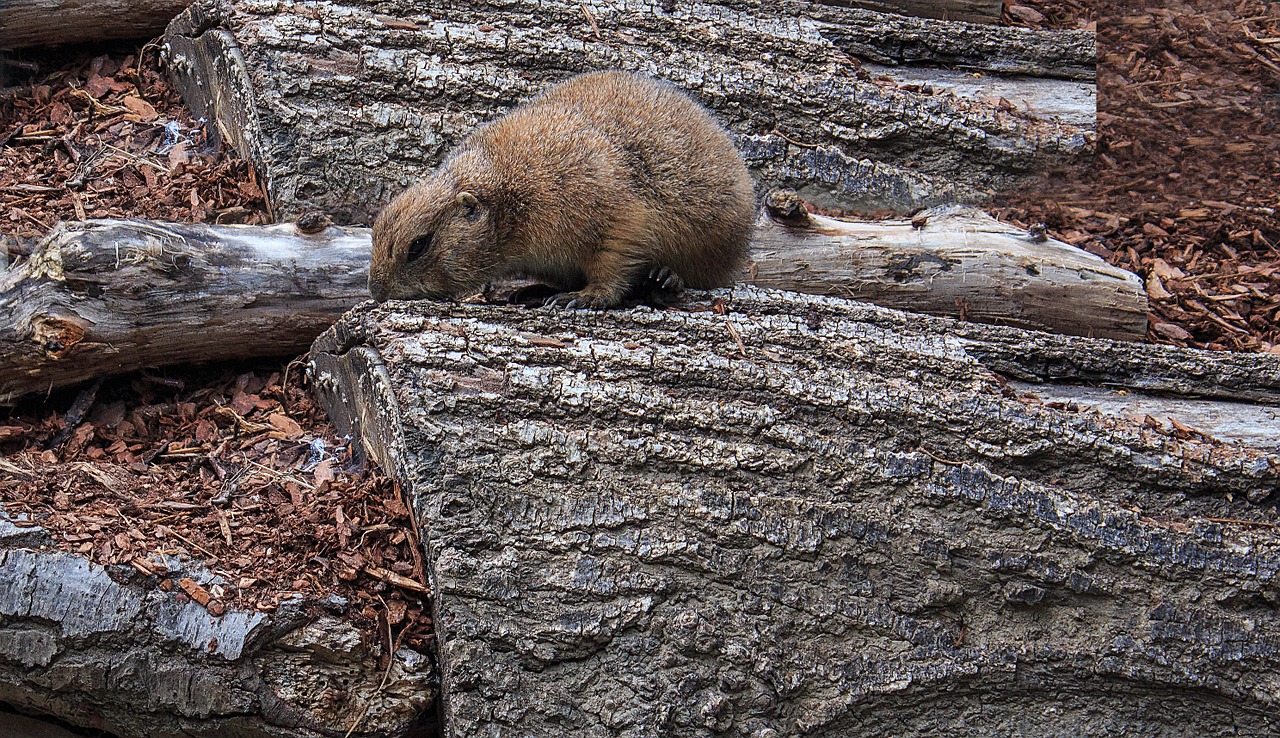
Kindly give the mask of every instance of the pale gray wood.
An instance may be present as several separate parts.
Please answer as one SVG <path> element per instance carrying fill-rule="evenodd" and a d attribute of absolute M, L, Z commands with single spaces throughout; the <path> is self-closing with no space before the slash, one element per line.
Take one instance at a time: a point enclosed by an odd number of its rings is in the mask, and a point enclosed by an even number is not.
<path fill-rule="evenodd" d="M 0 275 L 0 406 L 24 396 L 105 375 L 173 364 L 300 353 L 347 309 L 368 297 L 369 229 L 331 227 L 319 234 L 304 234 L 292 225 L 252 227 L 103 220 L 60 224 L 27 261 Z M 921 229 L 908 222 L 844 222 L 816 216 L 804 226 L 785 224 L 763 215 L 754 238 L 754 262 L 742 278 L 758 285 L 861 299 L 913 311 L 1076 334 L 1140 340 L 1145 332 L 1146 297 L 1138 278 L 1059 241 L 1034 242 L 1024 233 L 971 209 L 953 207 L 925 213 Z"/>
<path fill-rule="evenodd" d="M 148 39 L 161 33 L 169 22 L 190 4 L 190 0 L 90 0 L 83 2 L 68 2 L 64 0 L 4 0 L 0 5 L 0 48 L 12 49 L 39 46 L 50 46 L 121 39 Z"/>
<path fill-rule="evenodd" d="M 886 64 L 920 64 L 1080 79 L 1093 75 L 1093 38 L 1084 32 L 1041 32 L 905 17 L 794 0 L 766 3 L 744 0 L 662 3 L 645 0 L 547 0 L 534 4 L 489 0 L 473 3 L 352 0 L 286 5 L 258 0 L 201 0 L 169 26 L 166 55 L 179 89 L 196 113 L 209 118 L 260 172 L 279 218 L 314 209 L 328 212 L 340 223 L 367 223 L 390 198 L 434 167 L 458 140 L 486 121 L 573 73 L 606 68 L 630 69 L 669 79 L 708 106 L 732 131 L 762 191 L 777 185 L 791 186 L 817 201 L 863 212 L 886 209 L 907 211 L 952 201 L 980 202 L 994 189 L 1013 186 L 1031 173 L 1084 163 L 1093 149 L 1094 127 L 1087 101 L 1073 117 L 983 99 L 899 88 L 859 71 L 859 58 Z"/>
<path fill-rule="evenodd" d="M 753 283 L 765 287 L 853 298 L 892 308 L 1067 334 L 1136 341 L 1145 338 L 1148 304 L 1143 284 L 1137 276 L 1070 245 L 1053 239 L 1037 241 L 1024 230 L 999 222 L 977 209 L 954 206 L 926 211 L 907 221 L 849 221 L 809 215 L 803 225 L 792 225 L 765 216 L 758 222 L 753 242 Z"/>
<path fill-rule="evenodd" d="M 24 394 L 45 391 L 100 376 L 153 366 L 299 353 L 343 311 L 367 297 L 368 232 L 349 233 L 335 226 L 315 235 L 302 234 L 291 224 L 266 227 L 169 224 L 135 220 L 107 220 L 59 224 L 27 260 L 0 275 L 0 405 Z"/>
<path fill-rule="evenodd" d="M 1228 442 L 1237 442 L 1256 448 L 1269 449 L 1280 454 L 1280 407 L 1237 402 L 1208 401 L 1182 397 L 1166 398 L 1129 391 L 1080 386 L 1050 385 L 1046 386 L 1014 381 L 1013 388 L 1046 403 L 1061 403 L 1085 409 L 1095 409 L 1106 415 L 1122 417 L 1141 422 L 1156 421 L 1164 431 L 1175 429 L 1174 420 L 1182 426 Z"/>
<path fill-rule="evenodd" d="M 987 332 L 996 336 L 995 354 L 1036 351 L 1044 335 L 899 313 L 835 299 L 740 287 L 720 293 L 727 315 L 695 293 L 674 309 L 571 313 L 460 304 L 400 303 L 355 308 L 312 347 L 313 377 L 330 414 L 407 486 L 423 531 L 434 588 L 445 735 L 594 736 L 934 736 L 963 728 L 964 735 L 1182 736 L 1270 735 L 1280 731 L 1276 598 L 1280 553 L 1274 505 L 1280 492 L 1280 453 L 1245 439 L 1177 438 L 1124 417 L 1023 402 L 975 350 Z M 1114 342 L 1058 338 L 1084 366 L 1090 359 L 1149 386 L 1151 366 L 1175 364 L 1195 377 L 1258 375 L 1259 384 L 1278 387 L 1280 359 L 1129 345 L 1130 363 L 1113 364 Z"/>
<path fill-rule="evenodd" d="M 438 679 L 426 655 L 400 647 L 389 670 L 377 667 L 384 648 L 373 635 L 357 628 L 340 600 L 324 602 L 287 601 L 273 614 L 233 610 L 215 618 L 197 604 L 156 588 L 156 579 L 144 577 L 128 566 L 109 570 L 72 554 L 32 549 L 31 528 L 9 528 L 20 532 L 14 541 L 0 528 L 0 701 L 29 714 L 53 717 L 73 726 L 103 730 L 122 737 L 183 736 L 255 738 L 317 738 L 341 735 L 360 718 L 359 736 L 401 736 L 414 727 L 435 699 Z M 191 577 L 207 588 L 235 586 L 201 569 L 171 559 L 172 577 Z"/>

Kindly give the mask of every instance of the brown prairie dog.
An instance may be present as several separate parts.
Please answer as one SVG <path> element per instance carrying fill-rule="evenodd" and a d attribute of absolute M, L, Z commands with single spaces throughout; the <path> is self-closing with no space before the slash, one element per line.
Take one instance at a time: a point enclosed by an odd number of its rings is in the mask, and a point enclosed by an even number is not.
<path fill-rule="evenodd" d="M 667 83 L 637 74 L 613 71 L 580 75 L 553 87 L 468 136 L 432 175 L 403 192 L 384 209 L 375 222 L 369 284 L 374 299 L 450 298 L 471 295 L 491 279 L 511 275 L 529 276 L 563 291 L 548 303 L 572 307 L 611 308 L 648 281 L 666 289 L 719 287 L 731 284 L 746 260 L 754 211 L 753 182 L 726 133 L 701 106 Z"/>

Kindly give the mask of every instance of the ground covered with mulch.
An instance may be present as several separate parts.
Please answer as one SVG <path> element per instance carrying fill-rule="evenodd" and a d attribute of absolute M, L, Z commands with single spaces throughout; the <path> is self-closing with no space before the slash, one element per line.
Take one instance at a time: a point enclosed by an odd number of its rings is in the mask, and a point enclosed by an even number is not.
<path fill-rule="evenodd" d="M 1040 187 L 1002 198 L 997 216 L 1025 225 L 1043 221 L 1056 236 L 1139 274 L 1145 280 L 1151 307 L 1149 340 L 1201 348 L 1280 353 L 1280 111 L 1280 3 L 1257 0 L 1165 2 L 1098 0 L 1092 4 L 1098 23 L 1098 156 L 1088 168 L 1056 173 Z M 1046 0 L 1056 8 L 1068 0 Z"/>
<path fill-rule="evenodd" d="M 248 164 L 228 153 L 205 121 L 193 119 L 161 68 L 156 44 L 104 53 L 100 48 L 53 52 L 28 52 L 10 59 L 10 76 L 25 83 L 0 91 L 0 214 L 0 234 L 4 234 L 3 248 L 13 256 L 28 253 L 35 240 L 47 233 L 57 221 L 110 217 L 134 217 L 184 222 L 269 223 L 264 195 Z"/>
<path fill-rule="evenodd" d="M 156 584 L 203 603 L 215 614 L 233 606 L 272 610 L 284 597 L 344 597 L 371 626 L 395 629 L 409 645 L 424 646 L 431 635 L 421 557 L 399 489 L 355 457 L 312 402 L 295 364 L 262 362 L 197 369 L 176 369 L 107 380 L 89 390 L 55 394 L 0 413 L 0 499 L 9 515 L 26 516 L 53 532 L 56 547 L 153 575 Z M 1280 172 L 1280 5 L 1255 0 L 1150 4 L 1075 0 L 1018 0 L 1005 3 L 1005 22 L 1026 27 L 1099 29 L 1099 153 L 1091 167 L 1053 174 L 1041 187 L 1001 198 L 996 215 L 1027 226 L 1041 222 L 1055 235 L 1142 275 L 1152 300 L 1152 341 L 1209 348 L 1280 352 L 1280 266 L 1277 176 Z M 259 223 L 271 220 L 260 187 L 249 168 L 223 148 L 204 121 L 193 120 L 168 84 L 152 46 L 19 56 L 11 72 L 21 84 L 0 92 L 0 251 L 18 259 L 60 219 L 137 216 L 162 220 Z M 218 573 L 223 583 L 206 588 L 172 574 L 185 557 Z"/>
<path fill-rule="evenodd" d="M 128 566 L 152 577 L 157 586 L 198 602 L 216 616 L 232 608 L 272 611 L 286 598 L 346 599 L 350 612 L 378 630 L 394 629 L 394 641 L 424 650 L 432 637 L 423 564 L 405 503 L 395 483 L 367 465 L 334 430 L 307 391 L 301 366 L 283 361 L 171 370 L 109 379 L 93 387 L 30 400 L 0 414 L 0 501 L 9 517 L 36 523 L 50 532 L 55 548 L 75 552 L 103 565 Z M 162 71 L 154 44 L 145 46 L 30 53 L 10 57 L 10 74 L 23 84 L 0 91 L 0 189 L 2 253 L 19 260 L 59 220 L 107 217 L 250 224 L 270 222 L 262 191 L 250 168 L 221 144 L 205 121 L 192 119 Z M 193 563 L 217 575 L 217 582 L 205 587 L 184 574 Z"/>
<path fill-rule="evenodd" d="M 178 591 L 206 606 L 215 616 L 231 608 L 273 611 L 285 598 L 343 598 L 368 621 L 396 628 L 401 643 L 421 648 L 431 639 L 423 563 L 408 510 L 395 483 L 372 468 L 332 428 L 304 385 L 301 364 L 259 362 L 120 377 L 43 402 L 34 400 L 0 423 L 0 500 L 8 516 L 35 521 L 51 533 L 56 548 L 78 553 L 104 565 L 127 565 L 153 578 L 162 589 Z M 178 574 L 193 560 L 223 579 L 220 584 L 204 588 Z"/>

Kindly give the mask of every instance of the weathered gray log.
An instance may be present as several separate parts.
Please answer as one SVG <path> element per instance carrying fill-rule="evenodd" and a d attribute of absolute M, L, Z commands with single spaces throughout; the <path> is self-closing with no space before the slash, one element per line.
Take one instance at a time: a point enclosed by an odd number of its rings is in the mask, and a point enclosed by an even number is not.
<path fill-rule="evenodd" d="M 1004 324 L 1065 334 L 1140 341 L 1146 334 L 1148 298 L 1139 277 L 1068 244 L 1051 239 L 1037 241 L 1024 230 L 999 222 L 977 209 L 953 206 L 922 212 L 909 221 L 846 221 L 798 212 L 800 220 L 794 224 L 770 217 L 760 219 L 753 241 L 752 283 L 765 287 L 857 299 L 892 308 L 994 324 Z M 766 198 L 766 210 L 774 197 Z"/>
<path fill-rule="evenodd" d="M 1052 406 L 1015 394 L 972 350 L 987 330 L 1034 353 L 1044 335 L 909 315 L 834 299 L 742 288 L 722 296 L 731 312 L 721 315 L 694 293 L 683 309 L 572 313 L 455 304 L 399 303 L 355 308 L 312 347 L 313 377 L 329 412 L 409 487 L 433 573 L 445 736 L 934 736 L 963 727 L 964 735 L 1269 735 L 1280 731 L 1280 545 L 1274 505 L 1280 492 L 1280 452 L 1103 414 Z M 1235 355 L 1176 351 L 1185 371 L 1234 377 Z M 1249 357 L 1260 386 L 1280 387 L 1280 357 Z M 1066 339 L 1080 358 L 1108 357 L 1116 345 L 1106 341 Z M 1169 350 L 1126 346 L 1152 366 Z"/>
<path fill-rule="evenodd" d="M 953 95 L 926 83 L 910 84 L 911 68 L 897 69 L 895 81 L 866 74 L 850 54 L 881 63 L 922 63 L 1080 79 L 1092 74 L 1092 36 L 1082 32 L 1042 32 L 904 17 L 796 0 L 766 3 L 744 0 L 668 4 L 642 0 L 547 0 L 533 4 L 488 0 L 476 3 L 353 0 L 287 5 L 262 0 L 198 0 L 166 33 L 166 56 L 178 87 L 196 113 L 214 121 L 245 158 L 255 163 L 280 218 L 313 209 L 328 212 L 338 222 L 367 222 L 387 200 L 432 167 L 459 139 L 480 124 L 569 74 L 601 68 L 627 68 L 670 79 L 709 106 L 732 130 L 762 190 L 779 185 L 792 187 L 816 202 L 865 212 L 883 209 L 908 211 L 951 201 L 980 201 L 994 188 L 1009 187 L 1030 173 L 1074 165 L 1092 153 L 1093 128 L 1092 82 L 1038 81 L 1034 95 L 1079 103 L 1068 115 L 1023 103 L 1015 82 L 1006 81 L 999 95 Z M 1045 94 L 1043 84 L 1061 85 L 1062 94 Z"/>
<path fill-rule="evenodd" d="M 262 227 L 165 224 L 142 221 L 105 220 L 59 225 L 25 263 L 0 276 L 0 406 L 23 395 L 135 369 L 201 361 L 300 353 L 345 311 L 366 298 L 369 229 L 332 227 L 319 234 L 303 234 L 291 225 Z M 1146 298 L 1139 278 L 1059 241 L 1034 242 L 1024 233 L 971 209 L 947 208 L 918 217 L 919 229 L 908 222 L 848 222 L 813 216 L 800 225 L 762 217 L 755 237 L 755 263 L 743 278 L 762 286 L 852 297 L 928 313 L 1079 334 L 1138 340 L 1145 334 Z"/>
<path fill-rule="evenodd" d="M 881 12 L 902 14 L 912 16 L 958 21 L 985 23 L 995 23 L 1001 20 L 1002 0 L 817 0 L 822 3 L 831 5 L 857 7 Z"/>
<path fill-rule="evenodd" d="M 418 724 L 435 699 L 437 679 L 428 657 L 404 647 L 397 650 L 389 667 L 378 668 L 387 646 L 377 642 L 376 632 L 359 630 L 347 615 L 307 613 L 317 609 L 314 603 L 289 602 L 273 614 L 233 610 L 215 618 L 199 605 L 161 590 L 129 566 L 112 571 L 71 554 L 31 549 L 33 529 L 17 527 L 0 518 L 0 701 L 29 714 L 51 716 L 74 726 L 103 730 L 123 738 L 178 735 L 253 738 L 334 738 L 360 721 L 354 735 L 401 736 Z M 190 569 L 173 575 L 191 577 L 205 588 L 234 586 L 202 570 Z M 331 612 L 343 609 L 341 601 L 326 603 Z"/>
<path fill-rule="evenodd" d="M 104 375 L 169 364 L 297 354 L 349 307 L 367 298 L 368 232 L 349 233 L 335 226 L 315 235 L 302 234 L 292 225 L 251 227 L 110 220 L 60 224 L 28 260 L 0 276 L 0 405 L 29 392 L 41 392 Z"/>
<path fill-rule="evenodd" d="M 852 56 L 887 65 L 935 65 L 1002 74 L 1078 80 L 1096 79 L 1095 34 L 1083 30 L 1046 32 L 1017 28 L 997 28 L 959 23 L 943 24 L 917 19 L 856 12 L 839 13 L 830 10 L 814 12 L 823 23 L 817 27 L 821 36 Z"/>
<path fill-rule="evenodd" d="M 95 0 L 91 2 L 68 2 L 64 0 L 6 0 L 0 3 L 0 49 L 13 49 L 37 46 L 49 46 L 122 39 L 149 39 L 162 32 L 170 21 L 190 4 L 190 0 Z"/>

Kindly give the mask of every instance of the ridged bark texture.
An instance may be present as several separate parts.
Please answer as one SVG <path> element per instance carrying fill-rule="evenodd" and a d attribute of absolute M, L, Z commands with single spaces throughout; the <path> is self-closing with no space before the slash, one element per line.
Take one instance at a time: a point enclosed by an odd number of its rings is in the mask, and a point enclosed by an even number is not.
<path fill-rule="evenodd" d="M 833 299 L 741 288 L 715 302 L 694 293 L 680 309 L 572 312 L 426 303 L 366 304 L 346 316 L 313 347 L 314 378 L 331 413 L 409 486 L 429 551 L 438 631 L 445 735 L 596 736 L 969 736 L 1264 735 L 1280 730 L 1279 541 L 1274 527 L 1280 460 L 1275 444 L 1230 442 L 1160 422 L 1051 405 L 1012 390 L 991 363 L 1037 380 L 1092 367 L 1114 385 L 1171 388 L 1197 377 L 1203 394 L 1251 393 L 1267 409 L 1280 402 L 1280 358 L 1229 356 L 1074 339 L 906 315 Z M 1212 377 L 1232 378 L 1237 387 L 1206 387 Z"/>

